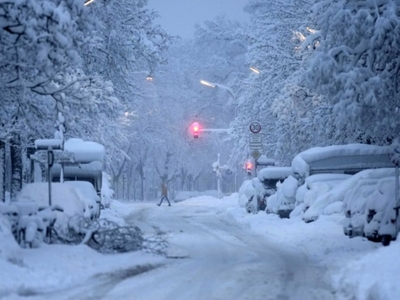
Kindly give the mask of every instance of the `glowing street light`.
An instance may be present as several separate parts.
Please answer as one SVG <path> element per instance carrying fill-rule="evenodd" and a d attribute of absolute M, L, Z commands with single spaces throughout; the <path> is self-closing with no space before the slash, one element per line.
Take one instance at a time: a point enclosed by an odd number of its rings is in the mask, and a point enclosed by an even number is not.
<path fill-rule="evenodd" d="M 207 86 L 214 88 L 216 87 L 216 85 L 207 81 L 203 80 L 200 80 L 200 83 Z"/>
<path fill-rule="evenodd" d="M 85 0 L 84 6 L 85 5 L 86 6 L 94 2 L 96 0 Z"/>
<path fill-rule="evenodd" d="M 260 70 L 254 67 L 250 66 L 250 70 L 255 73 L 258 74 L 262 73 L 261 72 Z"/>
<path fill-rule="evenodd" d="M 218 87 L 219 88 L 226 90 L 230 93 L 233 98 L 235 102 L 236 105 L 237 103 L 237 99 L 232 89 L 226 86 L 216 83 L 212 83 L 204 80 L 200 80 L 200 83 L 206 86 L 214 88 Z"/>

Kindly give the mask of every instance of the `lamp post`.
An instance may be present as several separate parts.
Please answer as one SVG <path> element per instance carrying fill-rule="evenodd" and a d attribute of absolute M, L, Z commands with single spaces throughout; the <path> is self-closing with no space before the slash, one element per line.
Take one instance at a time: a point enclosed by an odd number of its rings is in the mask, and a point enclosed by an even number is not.
<path fill-rule="evenodd" d="M 215 88 L 217 87 L 228 91 L 234 100 L 236 105 L 237 103 L 237 99 L 232 89 L 226 86 L 216 83 L 212 83 L 204 80 L 200 80 L 200 83 L 206 86 L 210 87 Z"/>
<path fill-rule="evenodd" d="M 212 88 L 216 88 L 217 87 L 225 90 L 228 91 L 234 100 L 235 106 L 235 120 L 237 117 L 238 105 L 237 98 L 235 94 L 231 88 L 220 84 L 216 83 L 209 82 L 205 80 L 200 80 L 200 83 L 204 85 Z M 235 169 L 235 192 L 237 189 L 237 166 Z"/>
<path fill-rule="evenodd" d="M 235 111 L 235 119 L 237 116 L 238 104 L 236 96 L 232 89 L 229 87 L 216 83 L 209 82 L 204 80 L 200 80 L 200 83 L 204 85 L 212 88 L 216 88 L 217 87 L 225 90 L 228 91 L 234 100 L 235 106 L 236 104 Z"/>

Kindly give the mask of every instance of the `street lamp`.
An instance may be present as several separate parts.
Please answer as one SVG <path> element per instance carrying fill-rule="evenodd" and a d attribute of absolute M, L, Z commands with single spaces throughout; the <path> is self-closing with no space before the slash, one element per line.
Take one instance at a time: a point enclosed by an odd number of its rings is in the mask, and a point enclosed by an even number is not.
<path fill-rule="evenodd" d="M 203 80 L 200 80 L 200 83 L 204 85 L 210 87 L 215 88 L 217 87 L 225 90 L 228 91 L 234 100 L 235 106 L 235 119 L 237 118 L 238 104 L 236 96 L 231 88 L 228 87 L 217 83 L 214 83 Z M 236 166 L 235 175 L 235 192 L 237 189 L 237 168 Z"/>
<path fill-rule="evenodd" d="M 236 105 L 237 103 L 237 99 L 232 89 L 226 86 L 216 83 L 212 83 L 204 80 L 200 80 L 200 83 L 206 86 L 210 87 L 215 88 L 217 87 L 228 91 L 231 95 L 235 102 Z"/>
<path fill-rule="evenodd" d="M 85 5 L 86 6 L 94 2 L 96 0 L 85 0 L 84 6 Z"/>
<path fill-rule="evenodd" d="M 257 74 L 260 74 L 262 72 L 260 70 L 252 66 L 249 67 L 251 71 Z"/>

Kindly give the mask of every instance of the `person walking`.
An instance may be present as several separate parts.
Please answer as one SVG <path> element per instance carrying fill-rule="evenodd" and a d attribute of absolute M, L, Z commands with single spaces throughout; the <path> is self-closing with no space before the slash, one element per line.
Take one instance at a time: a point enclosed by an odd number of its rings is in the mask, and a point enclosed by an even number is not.
<path fill-rule="evenodd" d="M 170 202 L 168 198 L 168 191 L 167 187 L 163 182 L 161 185 L 161 198 L 160 203 L 156 204 L 159 206 L 161 205 L 164 199 L 166 199 L 168 203 L 168 206 L 171 206 Z"/>

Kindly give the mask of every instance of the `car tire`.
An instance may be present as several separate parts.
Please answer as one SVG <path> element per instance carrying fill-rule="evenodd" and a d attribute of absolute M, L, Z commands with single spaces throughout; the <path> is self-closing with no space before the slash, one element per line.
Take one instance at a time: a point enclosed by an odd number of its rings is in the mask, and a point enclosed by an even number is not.
<path fill-rule="evenodd" d="M 389 246 L 392 239 L 392 236 L 390 235 L 382 235 L 382 245 L 385 246 Z"/>

